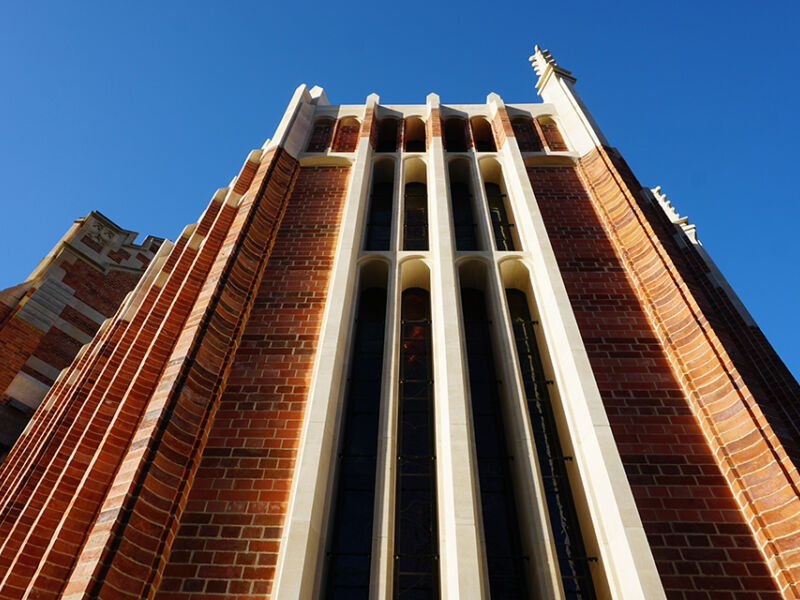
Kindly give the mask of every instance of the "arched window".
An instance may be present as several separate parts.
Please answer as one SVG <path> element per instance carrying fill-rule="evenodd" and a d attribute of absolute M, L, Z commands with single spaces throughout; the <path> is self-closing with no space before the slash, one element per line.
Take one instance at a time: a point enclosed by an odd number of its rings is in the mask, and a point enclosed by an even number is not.
<path fill-rule="evenodd" d="M 436 491 L 433 378 L 433 366 L 431 346 L 430 300 L 428 290 L 415 287 L 403 291 L 401 306 L 401 334 L 399 403 L 398 410 L 396 500 L 394 543 L 394 598 L 439 598 L 439 578 Z"/>
<path fill-rule="evenodd" d="M 475 270 L 483 265 L 467 264 L 459 269 L 461 284 L 461 302 L 464 325 L 475 448 L 477 461 L 484 535 L 491 598 L 520 599 L 528 598 L 525 573 L 528 569 L 522 538 L 522 530 L 517 511 L 510 463 L 513 459 L 513 448 L 508 444 L 499 388 L 500 382 L 496 374 L 489 319 L 482 289 L 468 287 L 465 270 Z M 485 280 L 485 272 L 480 279 Z"/>
<path fill-rule="evenodd" d="M 307 152 L 324 152 L 330 147 L 335 121 L 331 118 L 323 118 L 315 121 L 306 151 Z"/>
<path fill-rule="evenodd" d="M 373 168 L 372 186 L 365 244 L 365 250 L 385 251 L 390 249 L 392 211 L 394 187 L 394 161 L 390 159 L 383 159 L 376 162 Z"/>
<path fill-rule="evenodd" d="M 379 120 L 378 125 L 378 134 L 375 151 L 378 152 L 397 152 L 398 127 L 399 121 L 393 118 L 384 118 Z"/>
<path fill-rule="evenodd" d="M 572 456 L 564 456 L 548 387 L 551 382 L 547 381 L 535 334 L 535 328 L 539 323 L 532 320 L 525 292 L 512 288 L 506 288 L 506 297 L 513 328 L 518 361 L 528 408 L 528 413 L 544 488 L 545 502 L 563 586 L 566 598 L 589 600 L 596 598 L 589 565 L 589 558 L 586 553 L 577 512 L 567 472 L 567 462 L 572 460 Z"/>
<path fill-rule="evenodd" d="M 468 160 L 458 159 L 450 162 L 448 169 L 455 239 L 456 250 L 461 251 L 478 250 L 477 235 L 473 209 L 473 199 L 470 166 Z"/>
<path fill-rule="evenodd" d="M 426 148 L 426 133 L 424 123 L 420 118 L 412 117 L 405 120 L 404 139 L 405 151 L 410 152 L 425 152 Z"/>
<path fill-rule="evenodd" d="M 337 464 L 337 487 L 328 558 L 326 599 L 368 597 L 372 548 L 372 532 L 379 430 L 379 420 L 385 324 L 387 268 L 383 263 L 371 263 L 362 268 L 362 290 L 359 297 L 353 342 L 348 389 L 343 411 L 341 443 Z"/>
<path fill-rule="evenodd" d="M 557 125 L 550 117 L 539 117 L 537 120 L 542 131 L 546 144 L 551 151 L 567 151 L 568 149 L 565 143 Z"/>
<path fill-rule="evenodd" d="M 487 203 L 490 214 L 496 249 L 503 251 L 513 251 L 521 248 L 511 208 L 509 204 L 500 164 L 492 159 L 483 159 L 480 164 L 483 177 Z"/>
<path fill-rule="evenodd" d="M 459 117 L 450 117 L 444 121 L 444 142 L 445 150 L 449 152 L 464 152 L 468 149 L 466 130 L 466 121 Z"/>
<path fill-rule="evenodd" d="M 339 152 L 352 152 L 356 150 L 358 144 L 360 129 L 360 124 L 358 120 L 350 117 L 339 120 L 333 146 L 334 151 Z"/>
<path fill-rule="evenodd" d="M 404 201 L 403 250 L 428 250 L 427 196 L 426 175 L 426 166 L 419 158 L 407 161 L 405 172 Z"/>
<path fill-rule="evenodd" d="M 514 134 L 521 152 L 540 152 L 544 149 L 542 143 L 533 121 L 530 117 L 520 116 L 515 116 L 511 121 Z"/>
<path fill-rule="evenodd" d="M 481 117 L 474 117 L 470 120 L 476 151 L 482 152 L 496 152 L 496 146 L 491 126 L 485 118 Z"/>

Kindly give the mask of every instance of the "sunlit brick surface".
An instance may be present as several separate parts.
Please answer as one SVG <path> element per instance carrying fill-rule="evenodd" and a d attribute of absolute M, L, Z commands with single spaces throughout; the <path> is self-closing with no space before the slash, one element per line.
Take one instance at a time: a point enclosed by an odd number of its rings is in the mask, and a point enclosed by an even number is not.
<path fill-rule="evenodd" d="M 270 591 L 288 498 L 316 346 L 349 171 L 348 167 L 307 167 L 300 171 L 229 377 L 172 550 L 158 598 L 198 597 L 237 598 L 261 598 Z"/>

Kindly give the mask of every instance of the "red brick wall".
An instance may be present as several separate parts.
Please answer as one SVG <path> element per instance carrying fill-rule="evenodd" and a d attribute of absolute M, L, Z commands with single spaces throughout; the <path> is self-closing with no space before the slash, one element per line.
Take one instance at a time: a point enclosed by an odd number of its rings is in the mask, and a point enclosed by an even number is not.
<path fill-rule="evenodd" d="M 75 290 L 75 297 L 84 302 L 102 314 L 107 317 L 113 315 L 119 305 L 129 291 L 133 289 L 141 274 L 114 270 L 110 270 L 105 274 L 83 261 L 78 259 L 71 263 L 64 262 L 60 265 L 65 271 L 62 282 Z"/>
<path fill-rule="evenodd" d="M 516 118 L 511 121 L 514 133 L 516 138 L 521 152 L 539 152 L 543 150 L 542 142 L 537 132 L 532 119 L 528 118 Z"/>
<path fill-rule="evenodd" d="M 329 148 L 333 134 L 335 120 L 320 120 L 315 123 L 306 151 L 307 152 L 323 152 Z"/>
<path fill-rule="evenodd" d="M 757 544 L 712 453 L 691 406 L 673 374 L 671 365 L 632 287 L 576 170 L 568 167 L 532 167 L 527 170 L 555 252 L 648 539 L 669 598 L 780 598 L 777 589 Z"/>
<path fill-rule="evenodd" d="M 33 355 L 48 364 L 60 370 L 64 368 L 70 364 L 82 345 L 82 344 L 57 327 L 51 327 L 47 334 L 42 338 Z"/>
<path fill-rule="evenodd" d="M 442 137 L 442 128 L 443 126 L 440 114 L 440 108 L 432 108 L 425 124 L 426 132 L 426 148 L 430 148 L 434 137 Z"/>
<path fill-rule="evenodd" d="M 333 150 L 337 152 L 352 152 L 356 150 L 358 143 L 361 125 L 357 121 L 352 120 L 347 124 L 340 120 L 337 127 Z"/>
<path fill-rule="evenodd" d="M 506 109 L 504 106 L 500 106 L 491 122 L 491 126 L 496 145 L 499 150 L 502 147 L 507 137 L 515 137 L 515 132 L 512 126 Z"/>
<path fill-rule="evenodd" d="M 265 597 L 271 589 L 315 351 L 350 167 L 302 167 L 292 194 L 217 411 L 157 598 L 238 598 Z"/>
<path fill-rule="evenodd" d="M 13 316 L 5 322 L 0 330 L 0 394 L 5 390 L 23 366 L 32 352 L 36 349 L 45 333 L 17 317 Z"/>
<path fill-rule="evenodd" d="M 671 223 L 662 209 L 647 202 L 640 202 L 640 208 L 647 216 L 656 234 L 692 293 L 710 324 L 721 340 L 738 371 L 757 400 L 760 407 L 794 464 L 800 463 L 800 386 L 757 326 L 747 324 L 726 293 L 710 279 L 708 267 L 693 245 L 680 245 L 675 242 L 676 226 Z M 618 170 L 632 189 L 642 188 L 622 158 L 616 155 L 611 155 Z"/>
<path fill-rule="evenodd" d="M 546 144 L 551 151 L 564 151 L 568 150 L 556 123 L 552 120 L 548 118 L 538 118 L 537 122 L 540 128 Z"/>

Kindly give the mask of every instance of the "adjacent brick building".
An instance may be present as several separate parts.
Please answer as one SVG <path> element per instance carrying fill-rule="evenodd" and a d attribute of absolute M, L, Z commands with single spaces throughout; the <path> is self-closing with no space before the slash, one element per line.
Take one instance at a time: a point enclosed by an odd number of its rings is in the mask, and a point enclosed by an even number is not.
<path fill-rule="evenodd" d="M 113 315 L 127 293 L 131 291 L 162 244 L 163 239 L 147 236 L 141 244 L 135 244 L 136 232 L 124 230 L 99 212 L 93 211 L 87 216 L 76 220 L 73 225 L 24 282 L 0 292 L 0 418 L 0 461 L 4 457 L 62 370 L 69 365 L 84 345 L 89 343 L 104 321 Z"/>
<path fill-rule="evenodd" d="M 160 252 L 132 293 L 55 383 L 0 471 L 0 598 L 254 599 L 259 598 L 800 598 L 800 499 L 797 462 L 800 389 L 699 243 L 694 230 L 658 190 L 641 186 L 575 94 L 572 75 L 538 47 L 532 59 L 543 103 L 507 103 L 492 93 L 485 104 L 442 105 L 434 93 L 421 105 L 382 105 L 373 93 L 360 105 L 331 105 L 321 88 L 298 88 L 273 138 L 251 153 L 229 187 L 218 190 L 199 219 Z"/>

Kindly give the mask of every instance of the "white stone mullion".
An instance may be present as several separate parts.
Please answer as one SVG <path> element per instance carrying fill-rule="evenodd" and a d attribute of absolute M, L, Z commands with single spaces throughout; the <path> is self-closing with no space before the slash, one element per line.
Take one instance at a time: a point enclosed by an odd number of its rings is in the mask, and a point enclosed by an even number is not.
<path fill-rule="evenodd" d="M 479 531 L 479 501 L 477 471 L 471 432 L 470 407 L 467 391 L 467 368 L 464 351 L 464 337 L 460 314 L 459 286 L 454 263 L 454 248 L 444 151 L 441 137 L 433 137 L 430 143 L 427 168 L 431 289 L 432 342 L 434 361 L 434 395 L 437 462 L 437 504 L 439 541 L 441 597 L 445 599 L 480 599 L 488 596 L 488 585 L 482 565 Z M 438 97 L 432 93 L 428 98 L 428 108 L 438 108 Z"/>
<path fill-rule="evenodd" d="M 510 200 L 531 273 L 531 283 L 568 430 L 567 434 L 575 455 L 575 462 L 588 506 L 590 522 L 581 521 L 584 527 L 591 526 L 600 550 L 600 564 L 612 596 L 622 598 L 664 598 L 664 592 L 610 427 L 600 394 L 539 208 L 515 139 L 509 136 L 500 151 Z M 498 107 L 502 101 L 497 97 L 488 101 Z M 543 93 L 546 100 L 555 101 Z"/>
<path fill-rule="evenodd" d="M 393 260 L 388 270 L 386 317 L 379 425 L 380 429 L 377 460 L 377 475 L 375 485 L 375 513 L 373 523 L 373 538 L 369 600 L 384 600 L 391 597 L 394 566 L 394 539 L 397 439 L 397 418 L 398 410 L 400 341 L 400 301 L 402 292 L 400 282 L 400 270 L 397 260 Z"/>
<path fill-rule="evenodd" d="M 495 256 L 487 284 L 487 309 L 494 324 L 494 332 L 496 342 L 498 371 L 503 383 L 503 413 L 510 450 L 514 459 L 512 467 L 518 506 L 518 517 L 523 530 L 522 541 L 527 550 L 530 562 L 529 566 L 534 574 L 533 581 L 529 581 L 537 597 L 550 600 L 559 600 L 563 598 L 563 594 L 554 542 L 550 526 L 542 478 L 532 431 L 525 392 L 515 345 L 515 338 L 505 295 L 505 286 L 497 263 L 506 253 L 494 250 Z M 512 260 L 520 260 L 520 255 L 516 252 Z"/>
<path fill-rule="evenodd" d="M 328 295 L 319 336 L 293 482 L 276 571 L 273 598 L 280 599 L 312 598 L 319 595 L 324 567 L 325 533 L 334 502 L 333 483 L 339 439 L 342 400 L 346 379 L 344 372 L 349 361 L 349 352 L 341 352 L 341 348 L 348 348 L 352 333 L 361 234 L 365 221 L 372 150 L 366 138 L 361 136 L 355 153 L 341 219 L 337 246 L 329 282 Z M 367 98 L 367 106 L 377 104 L 377 95 Z M 297 139 L 305 140 L 305 132 L 296 132 Z"/>

